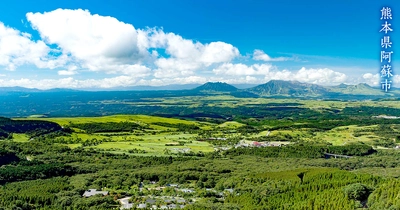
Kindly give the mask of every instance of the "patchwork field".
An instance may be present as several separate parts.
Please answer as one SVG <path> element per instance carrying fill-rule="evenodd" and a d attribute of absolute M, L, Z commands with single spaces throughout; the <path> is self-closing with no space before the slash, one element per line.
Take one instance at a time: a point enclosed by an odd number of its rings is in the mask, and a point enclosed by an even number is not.
<path fill-rule="evenodd" d="M 113 122 L 122 122 L 126 121 L 129 122 L 133 122 L 149 124 L 156 122 L 162 122 L 174 124 L 189 124 L 196 125 L 200 124 L 198 122 L 183 120 L 172 118 L 167 118 L 154 116 L 140 115 L 109 115 L 111 116 L 95 117 L 79 117 L 57 118 L 41 118 L 41 120 L 44 120 L 58 123 L 59 124 L 65 126 L 70 124 L 73 123 L 77 124 L 78 123 L 91 123 L 98 122 L 96 123 Z M 201 123 L 204 124 L 206 123 Z"/>
<path fill-rule="evenodd" d="M 217 125 L 210 123 L 152 116 L 138 115 L 113 115 L 115 116 L 93 117 L 52 118 L 41 118 L 41 120 L 49 121 L 57 123 L 65 127 L 70 127 L 73 131 L 70 135 L 54 137 L 54 141 L 72 148 L 82 146 L 86 148 L 93 148 L 104 151 L 115 153 L 124 153 L 140 155 L 155 155 L 159 156 L 168 155 L 175 155 L 179 153 L 186 153 L 191 152 L 196 153 L 201 152 L 205 153 L 214 151 L 213 146 L 207 142 L 203 141 L 196 141 L 197 133 L 190 131 L 182 130 L 181 126 L 196 126 L 201 130 L 206 130 Z M 106 123 L 133 123 L 143 127 L 129 131 L 105 132 L 99 132 L 91 133 L 73 126 L 85 124 L 101 125 Z M 14 134 L 14 140 L 20 142 L 30 140 L 25 134 Z M 240 123 L 226 123 L 227 126 L 235 125 L 240 125 Z M 37 119 L 35 118 L 26 118 L 29 119 Z"/>
<path fill-rule="evenodd" d="M 400 137 L 396 134 L 400 131 L 396 120 L 380 118 L 375 116 L 400 116 L 397 110 L 400 106 L 396 101 L 334 101 L 266 98 L 238 98 L 227 95 L 202 96 L 194 96 L 151 98 L 144 98 L 137 102 L 109 101 L 103 102 L 109 104 L 128 104 L 134 106 L 168 106 L 172 105 L 176 108 L 181 106 L 183 114 L 188 107 L 204 115 L 187 115 L 166 117 L 143 115 L 113 115 L 97 117 L 70 117 L 48 118 L 44 115 L 36 115 L 20 119 L 43 120 L 57 123 L 65 128 L 70 128 L 72 132 L 67 135 L 55 136 L 52 143 L 62 144 L 74 148 L 78 147 L 91 148 L 114 153 L 124 153 L 140 155 L 175 155 L 179 153 L 205 153 L 214 151 L 214 146 L 231 148 L 241 140 L 265 142 L 312 142 L 335 145 L 343 145 L 363 142 L 376 148 L 392 148 L 398 145 Z M 29 140 L 29 136 L 22 134 L 13 134 L 14 141 L 24 142 Z M 233 113 L 222 117 L 217 112 Z M 377 125 L 384 122 L 385 126 Z"/>
<path fill-rule="evenodd" d="M 215 107 L 228 107 L 233 108 L 242 106 L 263 105 L 277 105 L 294 104 L 292 106 L 315 109 L 316 110 L 323 108 L 340 109 L 347 107 L 353 107 L 368 106 L 377 107 L 400 108 L 400 104 L 395 100 L 389 100 L 375 101 L 371 100 L 353 101 L 327 100 L 307 100 L 288 98 L 283 99 L 275 98 L 242 98 L 226 95 L 216 95 L 214 96 L 191 96 L 175 97 L 167 98 L 169 97 L 155 98 L 141 98 L 146 101 L 135 102 L 107 101 L 107 104 L 125 104 L 143 106 L 149 105 L 156 106 L 170 106 L 195 107 L 202 107 L 206 106 Z"/>

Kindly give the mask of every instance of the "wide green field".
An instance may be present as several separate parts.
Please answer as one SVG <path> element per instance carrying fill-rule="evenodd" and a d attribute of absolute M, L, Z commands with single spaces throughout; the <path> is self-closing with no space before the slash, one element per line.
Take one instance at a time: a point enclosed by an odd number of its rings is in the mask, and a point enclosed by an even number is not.
<path fill-rule="evenodd" d="M 353 107 L 368 106 L 381 107 L 400 108 L 400 104 L 396 101 L 374 101 L 370 100 L 356 101 L 350 101 L 320 100 L 312 99 L 306 100 L 290 98 L 281 99 L 275 98 L 240 98 L 232 96 L 226 95 L 217 95 L 213 96 L 188 96 L 178 97 L 148 98 L 142 98 L 148 100 L 147 102 L 131 102 L 109 101 L 106 103 L 111 104 L 119 104 L 140 105 L 144 106 L 146 105 L 169 106 L 198 107 L 208 106 L 213 107 L 236 107 L 243 106 L 267 104 L 272 103 L 276 104 L 295 103 L 299 103 L 299 107 L 309 108 L 314 109 L 329 108 L 338 109 L 342 109 L 346 107 Z"/>
<path fill-rule="evenodd" d="M 192 124 L 196 125 L 200 124 L 198 122 L 183 120 L 172 118 L 167 118 L 154 116 L 138 115 L 109 115 L 111 116 L 93 117 L 80 117 L 58 118 L 40 118 L 40 120 L 52 121 L 64 126 L 68 125 L 71 123 L 76 123 L 74 124 L 82 123 L 86 123 L 95 122 L 99 123 L 112 122 L 133 122 L 149 124 L 156 122 L 162 122 L 174 124 L 179 124 L 177 123 L 186 124 Z"/>
<path fill-rule="evenodd" d="M 74 124 L 101 123 L 109 123 L 132 122 L 142 125 L 148 126 L 151 130 L 128 132 L 111 132 L 89 133 L 77 128 L 71 127 L 74 132 L 68 136 L 55 137 L 57 141 L 63 140 L 70 143 L 60 143 L 73 148 L 81 146 L 88 148 L 93 148 L 115 153 L 129 153 L 130 150 L 136 149 L 140 151 L 144 151 L 147 153 L 134 153 L 140 155 L 156 155 L 177 154 L 182 151 L 191 152 L 201 152 L 205 153 L 214 151 L 213 146 L 207 142 L 201 141 L 196 141 L 197 134 L 188 132 L 178 131 L 176 127 L 168 127 L 167 125 L 193 125 L 197 126 L 201 129 L 207 130 L 217 125 L 209 123 L 169 118 L 141 115 L 111 115 L 113 116 L 93 117 L 50 118 L 41 118 L 39 119 L 57 123 L 64 127 L 68 127 Z M 14 141 L 20 142 L 29 140 L 25 134 L 14 134 Z M 241 123 L 230 123 L 222 126 L 237 126 Z M 166 123 L 167 126 L 161 126 L 156 123 Z M 85 145 L 89 142 L 98 142 L 94 144 Z M 38 119 L 36 118 L 17 118 L 20 119 Z"/>
<path fill-rule="evenodd" d="M 307 129 L 289 130 L 283 130 L 265 131 L 261 132 L 257 135 L 253 135 L 253 137 L 259 137 L 267 135 L 271 137 L 278 136 L 282 136 L 289 135 L 293 137 L 296 137 L 300 139 L 305 141 L 330 143 L 337 146 L 344 145 L 350 143 L 362 142 L 368 144 L 372 144 L 374 140 L 378 140 L 382 138 L 372 132 L 365 132 L 361 135 L 357 135 L 354 133 L 367 129 L 376 129 L 378 125 L 367 126 L 363 126 L 351 125 L 349 126 L 340 126 L 328 131 L 322 132 L 311 132 Z"/>
<path fill-rule="evenodd" d="M 270 131 L 267 126 L 283 123 L 293 123 L 293 125 L 300 125 L 304 123 L 276 120 L 266 120 L 266 127 L 260 125 L 256 133 L 241 134 L 238 130 L 247 125 L 242 121 L 225 121 L 218 123 L 203 122 L 192 119 L 182 119 L 142 115 L 112 115 L 97 117 L 76 117 L 46 118 L 42 116 L 32 116 L 28 118 L 17 118 L 21 119 L 38 119 L 57 123 L 64 127 L 70 127 L 74 132 L 68 136 L 55 137 L 55 142 L 67 145 L 72 148 L 82 146 L 86 148 L 93 148 L 116 153 L 125 153 L 131 150 L 145 151 L 147 155 L 156 155 L 175 154 L 183 151 L 200 152 L 209 152 L 214 151 L 212 144 L 206 141 L 196 141 L 201 138 L 219 137 L 230 139 L 265 141 L 287 141 L 284 139 L 290 136 L 292 140 L 299 141 L 329 143 L 333 145 L 342 145 L 360 142 L 370 145 L 379 145 L 379 141 L 389 141 L 396 142 L 392 135 L 387 135 L 391 138 L 380 136 L 377 131 L 378 125 L 361 126 L 355 125 L 340 126 L 324 131 L 313 131 L 307 128 L 286 128 Z M 138 104 L 166 105 L 171 104 L 198 107 L 210 106 L 217 107 L 232 107 L 258 105 L 273 103 L 275 105 L 292 103 L 296 107 L 309 108 L 318 112 L 327 109 L 335 109 L 340 110 L 346 107 L 356 107 L 367 106 L 400 108 L 400 104 L 395 101 L 351 101 L 347 102 L 337 101 L 304 100 L 296 99 L 240 98 L 230 96 L 217 95 L 202 97 L 193 96 L 174 98 L 158 98 L 144 102 L 132 102 Z M 122 122 L 134 123 L 147 128 L 121 132 L 97 132 L 91 133 L 73 126 L 79 124 L 104 123 L 120 123 Z M 13 134 L 14 141 L 24 142 L 29 140 L 28 136 L 21 134 Z M 180 130 L 181 125 L 198 127 L 198 130 Z M 399 131 L 398 127 L 393 127 L 394 132 Z"/>

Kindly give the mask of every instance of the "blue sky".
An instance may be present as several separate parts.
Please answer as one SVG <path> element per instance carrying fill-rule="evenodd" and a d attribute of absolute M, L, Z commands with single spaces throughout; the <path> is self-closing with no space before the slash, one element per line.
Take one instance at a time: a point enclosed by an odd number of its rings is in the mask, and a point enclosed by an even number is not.
<path fill-rule="evenodd" d="M 242 83 L 259 84 L 274 79 L 295 80 L 324 85 L 333 85 L 341 83 L 353 84 L 363 82 L 373 85 L 379 84 L 380 39 L 384 35 L 379 32 L 382 23 L 380 11 L 384 5 L 392 8 L 393 18 L 390 22 L 395 31 L 390 34 L 393 45 L 393 67 L 395 74 L 399 56 L 396 55 L 397 43 L 398 13 L 400 19 L 400 3 L 395 0 L 378 1 L 344 0 L 317 1 L 313 0 L 301 1 L 294 0 L 266 1 L 257 0 L 249 1 L 228 0 L 224 1 L 130 1 L 126 0 L 102 1 L 44 1 L 10 1 L 0 1 L 0 8 L 7 8 L 0 12 L 0 21 L 4 24 L 0 29 L 0 76 L 0 86 L 21 86 L 45 89 L 57 87 L 76 88 L 105 88 L 122 86 L 203 83 L 209 81 L 223 81 L 237 84 Z"/>

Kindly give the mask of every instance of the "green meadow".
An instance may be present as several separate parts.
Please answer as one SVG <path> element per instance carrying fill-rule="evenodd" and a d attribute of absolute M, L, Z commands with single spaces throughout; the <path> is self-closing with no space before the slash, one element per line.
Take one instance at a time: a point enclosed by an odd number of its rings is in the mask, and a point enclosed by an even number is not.
<path fill-rule="evenodd" d="M 144 98 L 138 102 L 104 101 L 100 103 L 115 104 L 124 104 L 136 106 L 182 107 L 182 112 L 196 110 L 201 113 L 218 115 L 223 112 L 233 112 L 225 117 L 199 117 L 174 115 L 167 117 L 144 115 L 113 115 L 94 117 L 64 117 L 48 118 L 44 115 L 33 115 L 27 118 L 17 118 L 21 119 L 50 121 L 72 130 L 72 134 L 54 137 L 54 143 L 66 145 L 72 148 L 81 147 L 121 153 L 137 150 L 144 153 L 134 153 L 138 155 L 149 154 L 159 155 L 176 154 L 181 151 L 201 152 L 205 153 L 214 151 L 214 142 L 208 141 L 211 137 L 228 139 L 227 143 L 219 142 L 217 146 L 231 146 L 240 140 L 261 141 L 313 142 L 326 143 L 336 146 L 357 143 L 363 143 L 378 148 L 389 148 L 397 145 L 399 140 L 396 134 L 400 129 L 393 120 L 392 126 L 378 127 L 378 124 L 389 120 L 374 118 L 380 115 L 395 116 L 397 112 L 394 108 L 400 108 L 400 104 L 395 101 L 374 101 L 370 100 L 356 101 L 315 100 L 264 98 L 239 98 L 228 95 L 217 94 L 206 96 L 193 96 L 150 98 Z M 138 127 L 130 130 L 108 131 L 109 130 L 91 132 L 82 128 L 83 124 L 93 125 L 106 124 L 113 124 L 130 123 Z M 14 134 L 13 139 L 18 142 L 24 142 L 29 141 L 29 137 L 24 134 Z M 332 120 L 338 126 L 330 126 Z M 370 123 L 363 122 L 374 121 Z M 232 143 L 231 139 L 235 139 Z"/>
<path fill-rule="evenodd" d="M 197 134 L 184 131 L 177 131 L 179 125 L 190 125 L 197 126 L 201 129 L 207 130 L 216 125 L 209 123 L 169 118 L 141 115 L 111 115 L 113 116 L 93 117 L 50 118 L 40 118 L 43 120 L 54 122 L 66 127 L 70 127 L 73 131 L 69 136 L 60 136 L 55 138 L 55 141 L 65 141 L 70 143 L 60 142 L 65 145 L 71 148 L 82 146 L 86 148 L 92 148 L 115 153 L 128 153 L 133 150 L 143 151 L 146 153 L 134 153 L 138 155 L 173 155 L 178 154 L 182 149 L 196 153 L 201 152 L 205 153 L 214 151 L 213 146 L 207 142 L 203 141 L 196 141 Z M 105 123 L 120 123 L 123 122 L 131 122 L 145 126 L 149 129 L 138 130 L 134 130 L 130 132 L 109 132 L 89 133 L 81 129 L 72 126 L 76 124 Z M 14 134 L 14 141 L 22 142 L 30 139 L 24 134 Z M 240 125 L 240 123 L 233 122 L 227 123 L 222 127 L 229 126 L 235 126 Z M 35 118 L 26 118 L 30 120 Z"/>

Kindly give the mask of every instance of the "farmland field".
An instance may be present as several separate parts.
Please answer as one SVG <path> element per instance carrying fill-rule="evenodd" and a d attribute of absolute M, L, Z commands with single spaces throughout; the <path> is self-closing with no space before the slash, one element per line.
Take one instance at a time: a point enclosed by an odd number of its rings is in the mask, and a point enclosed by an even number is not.
<path fill-rule="evenodd" d="M 89 143 L 88 148 L 93 148 L 116 153 L 129 153 L 130 150 L 135 149 L 146 152 L 144 153 L 137 153 L 141 155 L 160 155 L 160 156 L 177 154 L 181 149 L 187 149 L 193 152 L 210 152 L 214 151 L 212 145 L 205 141 L 200 142 L 196 140 L 197 133 L 186 131 L 179 131 L 179 126 L 184 125 L 188 125 L 197 126 L 201 129 L 206 130 L 215 125 L 211 123 L 200 122 L 177 119 L 152 116 L 138 115 L 113 115 L 115 116 L 95 117 L 56 118 L 41 118 L 41 120 L 51 121 L 72 129 L 74 132 L 67 136 L 60 136 L 55 138 L 54 141 L 59 141 L 63 144 L 72 148 L 85 145 Z M 129 122 L 147 127 L 142 130 L 132 130 L 128 132 L 103 132 L 89 133 L 86 131 L 73 126 L 77 124 L 106 123 L 120 123 L 123 122 Z M 14 138 L 15 141 L 22 141 L 27 140 L 24 135 L 18 134 Z M 226 123 L 226 125 L 235 125 L 240 123 Z M 31 117 L 26 119 L 36 119 Z M 19 118 L 16 120 L 21 120 L 24 118 Z M 170 147 L 165 145 L 171 144 Z"/>

